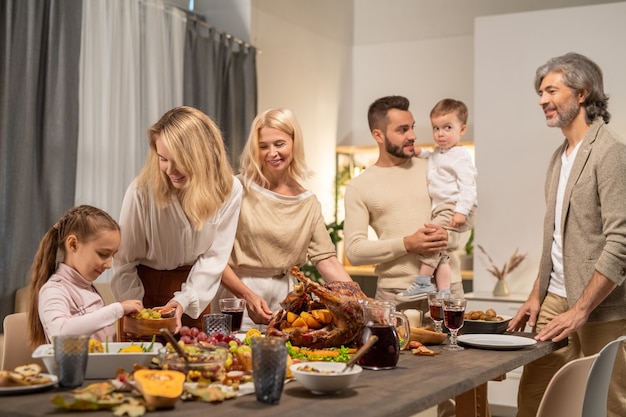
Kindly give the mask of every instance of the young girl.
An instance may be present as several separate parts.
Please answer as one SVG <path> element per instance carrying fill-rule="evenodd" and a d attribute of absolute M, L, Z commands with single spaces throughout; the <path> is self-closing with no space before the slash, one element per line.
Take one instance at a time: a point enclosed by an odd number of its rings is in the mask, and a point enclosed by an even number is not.
<path fill-rule="evenodd" d="M 140 300 L 130 300 L 105 306 L 104 301 L 92 284 L 105 270 L 110 268 L 113 255 L 117 252 L 121 238 L 119 225 L 106 212 L 94 207 L 83 205 L 68 210 L 64 215 L 44 236 L 41 241 L 33 262 L 31 272 L 30 292 L 32 300 L 29 312 L 29 343 L 34 347 L 47 343 L 56 335 L 73 334 L 89 334 L 92 338 L 102 341 L 116 339 L 115 322 L 124 315 L 135 313 L 143 308 Z"/>

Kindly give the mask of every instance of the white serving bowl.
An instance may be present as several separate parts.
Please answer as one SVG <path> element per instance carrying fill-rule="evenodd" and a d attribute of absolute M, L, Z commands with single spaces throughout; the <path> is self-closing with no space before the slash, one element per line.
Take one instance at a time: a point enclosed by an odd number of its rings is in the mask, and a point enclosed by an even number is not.
<path fill-rule="evenodd" d="M 345 372 L 341 372 L 345 367 L 345 363 L 327 362 L 305 362 L 291 365 L 290 369 L 296 380 L 306 388 L 315 394 L 331 394 L 339 392 L 346 389 L 354 383 L 362 372 L 362 368 L 358 365 L 355 365 L 350 369 Z M 313 371 L 307 370 L 302 370 L 306 367 L 313 368 Z"/>
<path fill-rule="evenodd" d="M 118 369 L 121 368 L 129 372 L 132 371 L 135 364 L 148 367 L 154 357 L 158 354 L 158 350 L 163 347 L 161 343 L 155 342 L 150 352 L 137 352 L 119 353 L 119 350 L 130 345 L 142 345 L 147 347 L 151 343 L 147 342 L 109 342 L 108 345 L 108 353 L 89 353 L 85 378 L 88 379 L 109 379 L 114 378 Z M 54 352 L 52 344 L 45 344 L 36 348 L 32 355 L 33 358 L 40 358 L 43 362 L 47 369 L 48 373 L 57 375 L 57 365 L 54 356 Z M 108 344 L 103 343 L 104 347 Z"/>

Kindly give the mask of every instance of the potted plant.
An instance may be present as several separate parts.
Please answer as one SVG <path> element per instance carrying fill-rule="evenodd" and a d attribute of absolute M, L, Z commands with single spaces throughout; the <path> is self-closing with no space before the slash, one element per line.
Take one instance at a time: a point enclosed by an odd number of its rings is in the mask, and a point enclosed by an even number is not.
<path fill-rule="evenodd" d="M 461 265 L 461 270 L 473 270 L 473 255 L 474 247 L 473 243 L 474 239 L 474 229 L 471 229 L 469 237 L 464 247 L 464 253 L 461 257 L 460 261 Z"/>
<path fill-rule="evenodd" d="M 493 275 L 497 280 L 496 286 L 494 287 L 493 294 L 496 296 L 508 296 L 510 293 L 508 286 L 505 280 L 506 276 L 518 267 L 522 263 L 526 256 L 526 254 L 520 254 L 517 248 L 506 264 L 504 264 L 502 268 L 499 268 L 481 245 L 478 245 L 479 250 L 487 257 L 492 267 L 486 270 Z"/>

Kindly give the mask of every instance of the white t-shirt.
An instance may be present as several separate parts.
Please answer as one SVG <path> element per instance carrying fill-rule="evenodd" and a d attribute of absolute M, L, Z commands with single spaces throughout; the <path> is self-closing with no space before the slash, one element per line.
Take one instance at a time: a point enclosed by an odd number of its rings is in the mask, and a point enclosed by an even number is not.
<path fill-rule="evenodd" d="M 569 156 L 566 155 L 566 151 L 562 154 L 561 159 L 562 164 L 560 172 L 559 182 L 557 191 L 555 211 L 555 227 L 553 235 L 553 240 L 551 252 L 553 268 L 549 285 L 548 291 L 562 297 L 566 297 L 566 291 L 564 281 L 563 258 L 562 244 L 563 240 L 561 224 L 562 224 L 562 219 L 563 199 L 569 176 L 579 148 L 582 141 L 578 143 Z"/>

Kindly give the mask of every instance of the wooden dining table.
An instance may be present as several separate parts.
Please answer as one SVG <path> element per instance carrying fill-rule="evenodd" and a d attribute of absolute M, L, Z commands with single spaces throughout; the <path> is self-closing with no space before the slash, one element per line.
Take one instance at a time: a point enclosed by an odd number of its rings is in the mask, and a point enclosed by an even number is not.
<path fill-rule="evenodd" d="M 487 383 L 501 378 L 508 372 L 544 356 L 565 345 L 566 341 L 555 343 L 546 341 L 514 350 L 495 350 L 466 347 L 463 351 L 452 352 L 443 350 L 443 346 L 431 346 L 436 356 L 418 356 L 409 351 L 402 351 L 397 368 L 389 370 L 365 370 L 350 388 L 334 395 L 315 395 L 304 388 L 296 381 L 286 382 L 279 404 L 269 405 L 258 402 L 254 394 L 241 396 L 219 403 L 208 403 L 192 401 L 179 401 L 174 409 L 149 412 L 145 417 L 242 417 L 246 416 L 269 417 L 280 415 L 343 417 L 354 415 L 357 411 L 360 417 L 408 417 L 434 406 L 448 399 L 456 399 L 457 417 L 478 417 L 487 416 Z M 51 415 L 58 417 L 78 417 L 81 413 L 66 411 L 58 408 L 51 403 L 53 396 L 62 392 L 57 388 L 43 392 L 0 397 L 0 416 L 21 417 Z M 514 335 L 532 338 L 532 333 L 513 333 Z M 110 411 L 98 412 L 98 416 L 114 415 Z"/>

